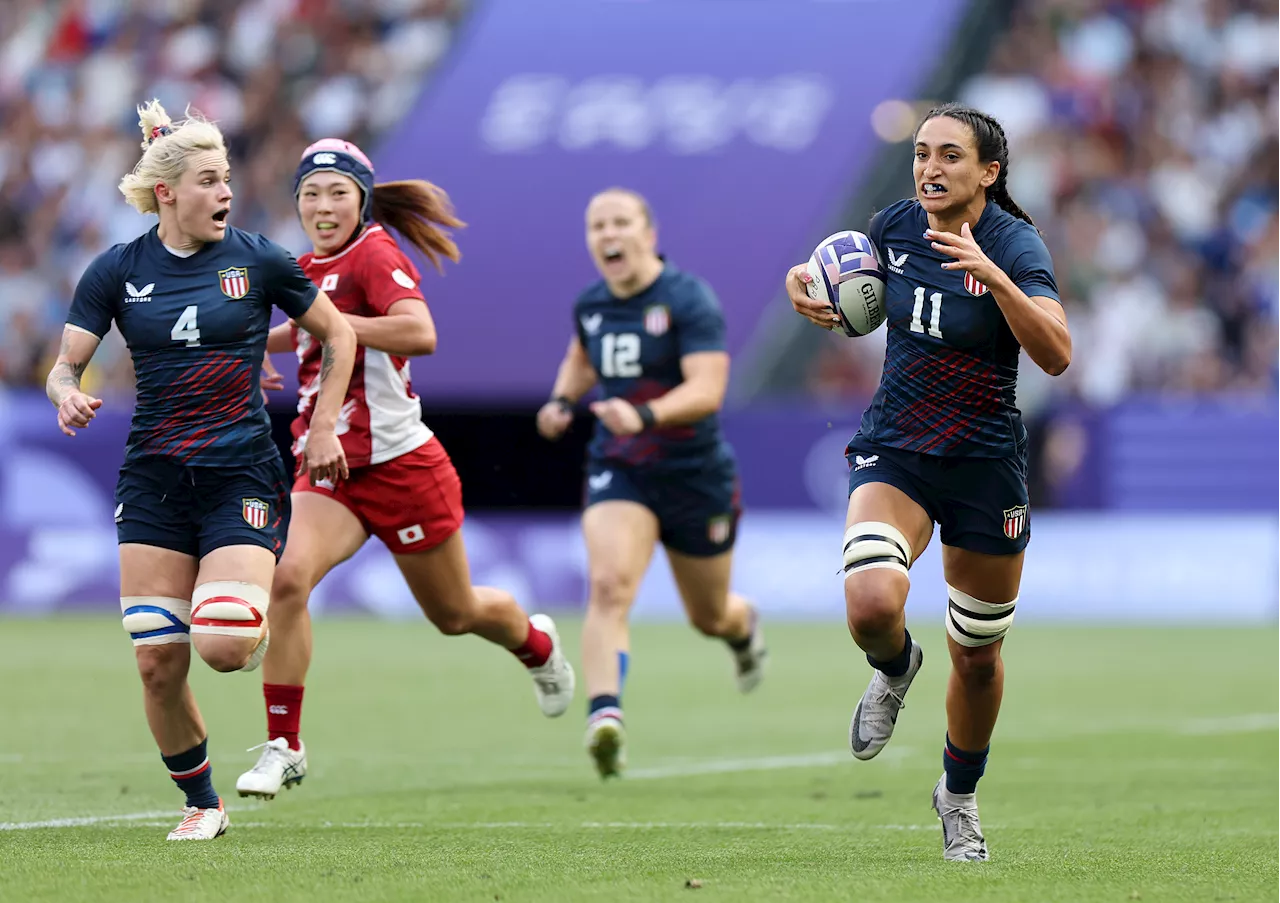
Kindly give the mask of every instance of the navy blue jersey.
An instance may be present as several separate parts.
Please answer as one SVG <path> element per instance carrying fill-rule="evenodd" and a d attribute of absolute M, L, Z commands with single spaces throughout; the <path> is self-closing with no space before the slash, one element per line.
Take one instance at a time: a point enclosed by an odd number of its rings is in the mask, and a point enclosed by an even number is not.
<path fill-rule="evenodd" d="M 605 398 L 619 397 L 638 404 L 656 399 L 683 382 L 680 358 L 691 353 L 725 350 L 725 322 L 719 303 L 707 283 L 667 263 L 658 279 L 647 289 L 628 299 L 617 299 L 602 279 L 585 290 L 575 302 L 574 317 L 578 338 L 592 362 Z M 633 436 L 615 436 L 597 421 L 588 453 L 595 460 L 609 459 L 632 465 L 690 467 L 723 450 L 718 414 L 712 414 L 692 424 L 658 427 Z"/>
<path fill-rule="evenodd" d="M 1013 455 L 1026 434 L 1015 400 L 1020 347 L 989 289 L 961 270 L 943 270 L 941 264 L 955 259 L 932 248 L 923 234 L 928 227 L 926 212 L 914 198 L 897 202 L 874 215 L 869 232 L 886 266 L 887 348 L 881 383 L 862 419 L 858 436 L 880 445 L 933 455 L 968 457 L 1004 457 Z M 980 248 L 1027 295 L 1059 299 L 1050 254 L 1035 228 L 989 202 L 971 232 Z"/>
<path fill-rule="evenodd" d="M 223 241 L 208 243 L 190 257 L 178 257 L 165 248 L 154 229 L 134 241 L 109 248 L 92 262 L 78 283 L 67 324 L 103 338 L 115 321 L 130 350 L 136 375 L 137 395 L 125 462 L 148 456 L 164 456 L 193 466 L 253 465 L 278 454 L 258 385 L 273 303 L 294 319 L 306 313 L 319 291 L 286 250 L 259 235 L 228 227 Z"/>

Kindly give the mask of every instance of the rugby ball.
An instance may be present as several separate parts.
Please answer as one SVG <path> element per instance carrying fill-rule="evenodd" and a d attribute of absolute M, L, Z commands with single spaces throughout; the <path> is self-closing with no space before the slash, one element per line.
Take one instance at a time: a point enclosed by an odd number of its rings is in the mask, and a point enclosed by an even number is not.
<path fill-rule="evenodd" d="M 817 246 L 806 267 L 811 278 L 806 291 L 812 299 L 825 301 L 839 317 L 841 327 L 848 337 L 864 336 L 878 328 L 885 320 L 885 271 L 877 249 L 865 234 L 855 231 L 840 231 L 826 238 Z"/>

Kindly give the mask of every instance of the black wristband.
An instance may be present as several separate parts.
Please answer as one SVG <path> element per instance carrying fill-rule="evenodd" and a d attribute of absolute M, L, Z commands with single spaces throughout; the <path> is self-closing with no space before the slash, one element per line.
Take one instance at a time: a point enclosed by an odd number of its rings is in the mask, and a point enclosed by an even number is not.
<path fill-rule="evenodd" d="M 635 406 L 635 410 L 639 415 L 643 425 L 643 429 L 646 430 L 653 428 L 656 423 L 656 418 L 654 413 L 648 403 L 643 403 Z"/>
<path fill-rule="evenodd" d="M 573 412 L 574 404 L 570 399 L 563 395 L 559 395 L 552 398 L 551 401 L 558 404 L 565 412 Z"/>

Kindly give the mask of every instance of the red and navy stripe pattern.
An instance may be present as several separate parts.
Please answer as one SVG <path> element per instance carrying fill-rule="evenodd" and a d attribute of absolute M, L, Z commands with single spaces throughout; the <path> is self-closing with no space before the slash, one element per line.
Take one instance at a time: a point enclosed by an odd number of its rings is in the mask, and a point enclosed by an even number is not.
<path fill-rule="evenodd" d="M 876 441 L 905 450 L 936 455 L 1002 450 L 1012 447 L 1018 437 L 1013 435 L 1012 416 L 1015 412 L 1016 368 L 1003 368 L 989 359 L 972 352 L 943 346 L 922 353 L 903 340 L 886 357 L 881 385 L 870 412 L 874 417 Z"/>
<path fill-rule="evenodd" d="M 222 351 L 206 351 L 195 366 L 175 371 L 171 368 L 148 368 L 148 380 L 139 367 L 138 395 L 140 402 L 134 417 L 134 429 L 130 443 L 135 453 L 166 456 L 182 461 L 190 461 L 222 444 L 242 442 L 245 428 L 255 431 L 270 430 L 264 418 L 255 418 L 251 424 L 243 424 L 256 409 L 255 365 L 241 355 Z"/>

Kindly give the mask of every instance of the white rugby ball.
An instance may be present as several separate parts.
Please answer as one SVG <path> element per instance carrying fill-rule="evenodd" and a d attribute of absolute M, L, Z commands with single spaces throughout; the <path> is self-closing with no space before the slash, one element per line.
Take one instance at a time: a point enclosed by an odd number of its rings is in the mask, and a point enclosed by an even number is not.
<path fill-rule="evenodd" d="M 845 230 L 827 237 L 816 248 L 807 265 L 811 280 L 807 285 L 807 292 L 812 299 L 826 301 L 840 318 L 840 325 L 847 336 L 864 336 L 878 328 L 885 320 L 885 272 L 878 251 L 868 237 L 861 232 Z"/>

